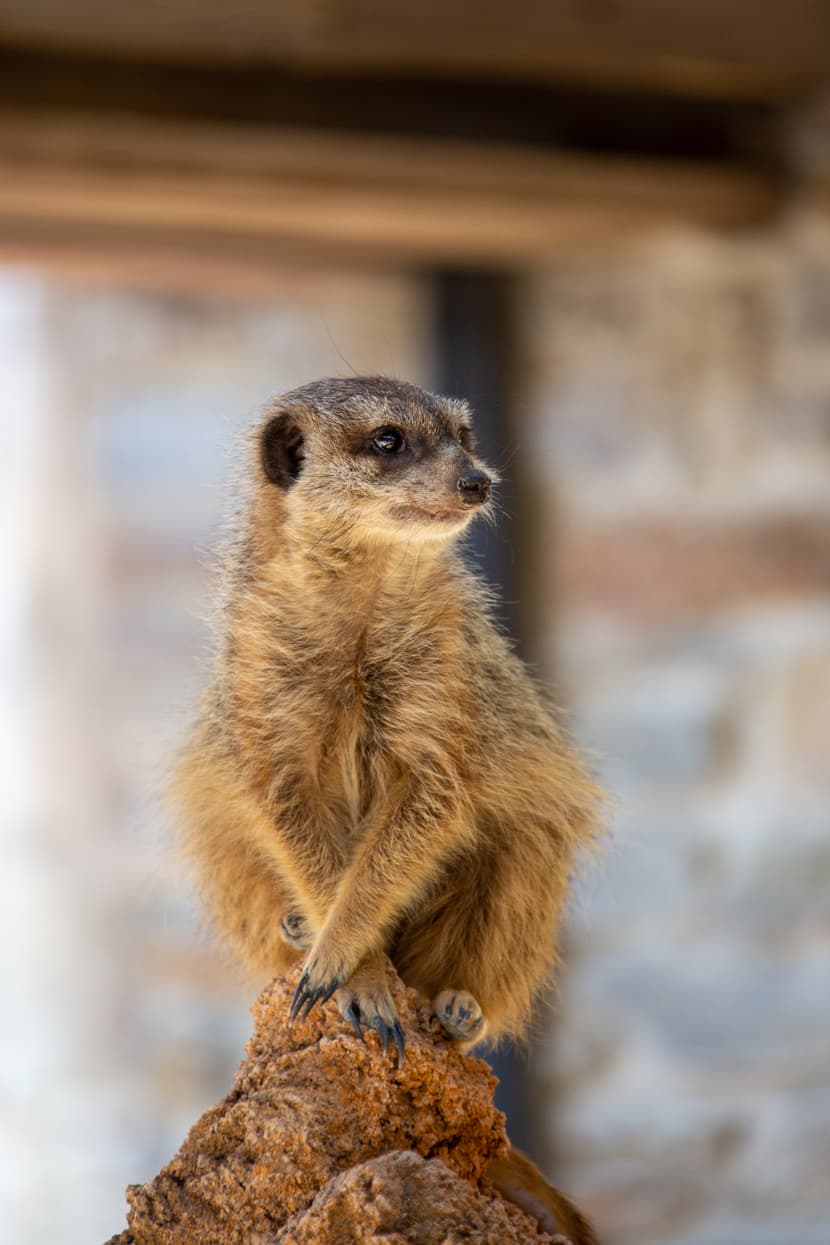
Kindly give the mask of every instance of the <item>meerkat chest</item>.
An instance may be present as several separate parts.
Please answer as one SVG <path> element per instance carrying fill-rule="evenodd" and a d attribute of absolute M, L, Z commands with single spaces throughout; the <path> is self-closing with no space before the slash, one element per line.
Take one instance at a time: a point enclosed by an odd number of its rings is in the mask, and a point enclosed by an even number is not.
<path fill-rule="evenodd" d="M 414 723 L 422 722 L 421 736 L 438 729 L 443 707 L 452 698 L 447 662 L 442 662 L 430 633 L 414 628 L 377 627 L 316 652 L 308 661 L 301 677 L 293 683 L 288 696 L 295 719 L 293 730 L 306 741 L 310 767 L 309 777 L 330 804 L 339 806 L 351 821 L 362 818 L 374 800 L 380 797 L 386 783 L 416 754 L 421 741 Z"/>

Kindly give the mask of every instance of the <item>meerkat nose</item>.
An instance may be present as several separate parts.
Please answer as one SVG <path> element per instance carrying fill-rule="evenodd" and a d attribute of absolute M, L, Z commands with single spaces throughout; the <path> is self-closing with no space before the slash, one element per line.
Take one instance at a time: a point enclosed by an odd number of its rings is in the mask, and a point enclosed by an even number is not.
<path fill-rule="evenodd" d="M 457 489 L 465 505 L 473 506 L 484 503 L 488 498 L 491 486 L 491 480 L 485 473 L 479 470 L 473 470 L 458 480 Z"/>

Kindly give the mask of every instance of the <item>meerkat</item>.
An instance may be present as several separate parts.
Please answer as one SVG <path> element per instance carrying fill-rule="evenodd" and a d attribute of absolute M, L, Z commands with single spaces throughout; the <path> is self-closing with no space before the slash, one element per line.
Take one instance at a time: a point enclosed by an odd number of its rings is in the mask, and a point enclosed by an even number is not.
<path fill-rule="evenodd" d="M 526 1032 L 535 1000 L 549 977 L 576 851 L 596 837 L 600 800 L 588 770 L 566 739 L 537 687 L 492 619 L 489 591 L 462 561 L 458 541 L 474 519 L 491 513 L 496 473 L 478 458 L 470 408 L 400 381 L 377 377 L 323 380 L 295 390 L 275 400 L 254 431 L 248 466 L 248 494 L 224 559 L 220 632 L 214 670 L 194 733 L 178 768 L 174 791 L 187 848 L 198 865 L 207 902 L 220 929 L 254 973 L 280 974 L 302 955 L 305 963 L 290 1012 L 302 1016 L 330 996 L 359 1036 L 370 1026 L 403 1057 L 405 1042 L 385 976 L 387 955 L 404 981 L 429 999 L 445 1031 L 464 1047 Z M 520 1153 L 515 1151 L 489 1174 L 503 1192 L 586 1245 L 596 1239 L 579 1213 Z"/>
<path fill-rule="evenodd" d="M 353 1027 L 370 1026 L 403 1049 L 403 1039 L 384 975 L 387 954 L 404 981 L 429 998 L 449 1036 L 466 1045 L 525 1033 L 536 997 L 548 979 L 576 850 L 597 833 L 598 792 L 584 764 L 566 740 L 540 693 L 491 617 L 490 594 L 459 556 L 458 541 L 473 519 L 491 511 L 496 474 L 478 458 L 469 406 L 384 377 L 322 380 L 287 393 L 271 404 L 253 437 L 246 508 L 224 559 L 224 597 L 214 673 L 193 738 L 179 766 L 174 790 L 186 839 L 217 924 L 254 972 L 278 973 L 306 955 L 294 1016 L 335 994 L 338 1008 Z"/>

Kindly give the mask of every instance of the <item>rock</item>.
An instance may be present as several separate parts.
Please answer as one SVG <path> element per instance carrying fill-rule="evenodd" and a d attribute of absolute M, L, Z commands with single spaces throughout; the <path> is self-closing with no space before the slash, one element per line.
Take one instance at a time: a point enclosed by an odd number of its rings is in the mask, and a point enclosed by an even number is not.
<path fill-rule="evenodd" d="M 451 1171 L 440 1159 L 426 1159 L 410 1151 L 395 1151 L 344 1171 L 323 1189 L 311 1205 L 275 1238 L 282 1245 L 318 1245 L 322 1242 L 352 1245 L 381 1241 L 386 1245 L 443 1245 L 460 1240 L 490 1245 L 529 1241 L 550 1241 L 555 1238 L 539 1233 L 519 1209 L 497 1197 L 487 1196 Z"/>
<path fill-rule="evenodd" d="M 149 1183 L 128 1187 L 128 1230 L 113 1238 L 109 1245 L 317 1245 L 382 1241 L 387 1245 L 438 1245 L 459 1240 L 497 1245 L 552 1240 L 523 1211 L 500 1196 L 484 1175 L 488 1164 L 508 1152 L 503 1116 L 493 1105 L 495 1079 L 484 1061 L 461 1054 L 449 1043 L 429 1009 L 390 970 L 390 984 L 406 1036 L 406 1059 L 399 1069 L 391 1053 L 385 1057 L 373 1032 L 362 1045 L 331 1003 L 317 1009 L 304 1021 L 287 1022 L 288 1006 L 300 969 L 266 987 L 253 1006 L 254 1031 L 229 1094 L 194 1125 L 175 1158 Z"/>

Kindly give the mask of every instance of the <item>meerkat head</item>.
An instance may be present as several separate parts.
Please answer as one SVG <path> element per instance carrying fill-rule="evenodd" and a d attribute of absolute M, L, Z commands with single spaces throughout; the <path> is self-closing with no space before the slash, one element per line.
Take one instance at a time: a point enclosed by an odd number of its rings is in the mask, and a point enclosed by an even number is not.
<path fill-rule="evenodd" d="M 496 475 L 476 455 L 471 413 L 466 403 L 433 395 L 413 385 L 384 378 L 353 378 L 319 381 L 285 395 L 273 404 L 259 434 L 259 466 L 265 481 L 282 495 L 281 518 L 301 520 L 305 527 L 328 518 L 356 537 L 365 536 L 373 540 L 439 542 L 457 537 L 478 513 L 487 512 Z"/>

